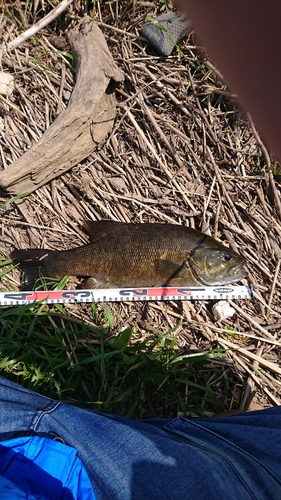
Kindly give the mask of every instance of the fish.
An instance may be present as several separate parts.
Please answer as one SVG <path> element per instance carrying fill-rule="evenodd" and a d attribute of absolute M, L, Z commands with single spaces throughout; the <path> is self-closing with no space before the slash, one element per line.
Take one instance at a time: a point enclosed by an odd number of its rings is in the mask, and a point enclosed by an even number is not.
<path fill-rule="evenodd" d="M 195 229 L 181 225 L 160 223 L 127 223 L 109 220 L 85 221 L 84 226 L 90 237 L 90 243 L 74 248 L 62 251 L 43 249 L 37 249 L 15 250 L 11 252 L 11 258 L 24 273 L 22 284 L 22 289 L 29 290 L 40 276 L 56 278 L 61 278 L 65 276 L 77 276 L 88 277 L 83 288 L 122 288 L 144 286 L 183 286 L 222 285 L 238 282 L 248 274 L 242 268 L 246 260 L 237 253 L 209 236 Z"/>

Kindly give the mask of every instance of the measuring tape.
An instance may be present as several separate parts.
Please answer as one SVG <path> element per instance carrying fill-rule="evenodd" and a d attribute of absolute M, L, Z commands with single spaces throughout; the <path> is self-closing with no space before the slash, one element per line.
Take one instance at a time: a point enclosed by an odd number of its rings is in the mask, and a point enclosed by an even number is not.
<path fill-rule="evenodd" d="M 108 302 L 139 301 L 155 301 L 178 300 L 211 300 L 234 299 L 252 299 L 252 286 L 207 286 L 205 287 L 146 287 L 130 288 L 102 289 L 50 291 L 33 291 L 11 292 L 0 292 L 0 305 L 4 306 L 13 305 L 22 305 L 43 301 L 47 304 L 53 304 L 60 303 L 64 304 L 75 303 Z"/>

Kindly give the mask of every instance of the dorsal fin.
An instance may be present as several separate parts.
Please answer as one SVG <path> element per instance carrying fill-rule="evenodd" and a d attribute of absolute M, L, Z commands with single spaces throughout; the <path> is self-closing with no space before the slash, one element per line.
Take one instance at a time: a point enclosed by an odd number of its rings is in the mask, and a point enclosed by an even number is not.
<path fill-rule="evenodd" d="M 126 223 L 117 221 L 110 220 L 106 220 L 94 221 L 85 220 L 83 224 L 83 226 L 88 234 L 92 243 L 96 242 L 101 238 L 105 236 L 109 233 L 119 228 L 123 225 L 126 225 Z"/>

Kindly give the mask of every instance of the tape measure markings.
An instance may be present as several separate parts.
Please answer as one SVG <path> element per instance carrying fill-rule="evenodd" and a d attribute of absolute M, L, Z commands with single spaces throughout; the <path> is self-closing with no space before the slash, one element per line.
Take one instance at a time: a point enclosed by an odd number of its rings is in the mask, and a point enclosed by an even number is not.
<path fill-rule="evenodd" d="M 33 303 L 44 300 L 46 304 L 67 303 L 113 302 L 136 301 L 155 301 L 178 300 L 205 300 L 238 299 L 251 299 L 253 294 L 251 286 L 228 286 L 222 287 L 215 286 L 211 287 L 143 287 L 129 288 L 77 290 L 71 290 L 33 291 L 11 292 L 0 292 L 0 305 L 4 306 L 11 305 L 21 305 Z"/>

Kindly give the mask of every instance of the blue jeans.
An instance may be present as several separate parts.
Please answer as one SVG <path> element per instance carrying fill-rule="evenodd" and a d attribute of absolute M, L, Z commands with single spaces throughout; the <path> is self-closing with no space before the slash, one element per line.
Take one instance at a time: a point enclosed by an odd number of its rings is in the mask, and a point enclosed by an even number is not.
<path fill-rule="evenodd" d="M 157 419 L 142 421 L 134 421 L 112 415 L 102 415 L 48 399 L 0 377 L 0 441 L 31 432 L 41 435 L 58 436 L 68 444 L 78 449 L 79 455 L 85 466 L 93 486 L 97 500 L 187 500 L 226 500 L 274 500 L 281 499 L 281 408 L 277 407 L 266 410 L 219 418 L 205 418 L 187 419 L 180 417 L 173 420 Z"/>

